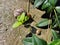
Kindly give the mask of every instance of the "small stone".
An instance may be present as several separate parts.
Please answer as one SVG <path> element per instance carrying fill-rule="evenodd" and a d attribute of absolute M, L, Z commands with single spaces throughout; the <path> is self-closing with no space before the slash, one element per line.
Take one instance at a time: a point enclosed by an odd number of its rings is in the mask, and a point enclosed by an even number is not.
<path fill-rule="evenodd" d="M 4 30 L 7 31 L 9 29 Z"/>

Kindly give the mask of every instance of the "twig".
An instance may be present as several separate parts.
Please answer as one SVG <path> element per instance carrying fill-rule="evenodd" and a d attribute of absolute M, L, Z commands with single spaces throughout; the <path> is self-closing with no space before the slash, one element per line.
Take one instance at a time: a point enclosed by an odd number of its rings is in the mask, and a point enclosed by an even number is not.
<path fill-rule="evenodd" d="M 30 0 L 28 0 L 27 11 L 28 14 L 30 10 Z"/>

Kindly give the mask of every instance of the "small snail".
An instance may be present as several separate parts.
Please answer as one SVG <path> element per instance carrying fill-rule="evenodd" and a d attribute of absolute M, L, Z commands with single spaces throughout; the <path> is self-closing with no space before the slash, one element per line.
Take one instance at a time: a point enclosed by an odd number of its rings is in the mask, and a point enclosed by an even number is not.
<path fill-rule="evenodd" d="M 26 11 L 22 8 L 15 10 L 14 13 L 14 17 L 20 16 L 19 15 L 23 12 L 25 12 L 28 17 L 32 17 L 31 16 L 28 12 L 27 14 Z"/>
<path fill-rule="evenodd" d="M 38 35 L 42 34 L 41 33 L 41 30 L 37 30 L 36 33 Z"/>
<path fill-rule="evenodd" d="M 22 8 L 15 10 L 14 13 L 14 17 L 20 16 L 19 15 L 23 12 L 24 12 L 26 11 Z"/>

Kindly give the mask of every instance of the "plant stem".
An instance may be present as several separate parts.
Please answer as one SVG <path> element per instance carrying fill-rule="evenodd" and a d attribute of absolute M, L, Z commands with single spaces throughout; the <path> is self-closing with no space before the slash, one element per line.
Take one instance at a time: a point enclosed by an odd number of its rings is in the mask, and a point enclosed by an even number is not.
<path fill-rule="evenodd" d="M 29 13 L 30 9 L 30 0 L 28 0 L 28 2 L 27 13 Z"/>
<path fill-rule="evenodd" d="M 50 27 L 50 31 L 52 26 L 52 25 L 49 26 L 48 24 L 48 30 Z M 52 23 L 52 20 L 49 20 L 49 23 Z M 49 17 L 51 18 L 51 12 Z"/>
<path fill-rule="evenodd" d="M 55 17 L 56 15 L 56 20 L 60 28 L 59 22 L 56 11 L 54 8 Z"/>
<path fill-rule="evenodd" d="M 49 42 L 49 40 L 51 40 L 52 33 L 51 32 L 53 32 L 51 31 L 52 25 L 51 24 L 50 25 L 48 25 L 47 33 L 46 33 L 47 35 L 46 35 L 47 37 L 46 37 L 46 40 L 48 40 L 47 42 Z M 50 19 L 48 23 L 52 23 L 52 20 Z M 51 18 L 51 12 L 50 12 L 49 18 Z M 49 34 L 49 35 L 48 34 Z M 47 35 L 48 35 L 48 36 Z"/>

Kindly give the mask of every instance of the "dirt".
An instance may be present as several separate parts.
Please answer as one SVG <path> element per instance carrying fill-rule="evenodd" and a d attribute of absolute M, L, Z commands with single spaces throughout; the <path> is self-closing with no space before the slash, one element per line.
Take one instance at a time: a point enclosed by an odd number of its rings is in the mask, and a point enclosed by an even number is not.
<path fill-rule="evenodd" d="M 14 10 L 19 8 L 23 8 L 27 11 L 28 4 L 28 0 L 0 0 L 0 45 L 23 45 L 22 41 L 26 36 L 26 35 L 30 33 L 30 29 L 29 31 L 30 28 L 29 28 L 24 27 L 24 25 L 17 27 L 19 28 L 14 29 L 13 30 L 12 25 L 15 21 L 16 20 L 14 16 L 13 17 Z M 41 11 L 35 8 L 34 9 L 31 3 L 30 8 L 30 13 L 33 18 L 34 16 L 33 20 L 34 20 L 31 24 L 31 26 L 35 27 L 37 29 L 42 30 L 42 31 L 41 35 L 38 35 L 38 37 L 43 38 L 43 39 L 48 41 L 49 43 L 51 39 L 51 34 L 49 28 L 47 32 L 47 29 L 40 29 L 35 26 L 35 24 L 41 20 L 41 17 L 43 13 L 44 15 L 44 11 Z M 47 33 L 48 32 L 50 33 Z M 49 36 L 48 37 L 48 35 L 49 35 Z M 46 39 L 46 37 L 47 37 L 47 38 Z"/>

